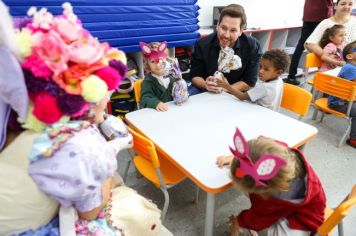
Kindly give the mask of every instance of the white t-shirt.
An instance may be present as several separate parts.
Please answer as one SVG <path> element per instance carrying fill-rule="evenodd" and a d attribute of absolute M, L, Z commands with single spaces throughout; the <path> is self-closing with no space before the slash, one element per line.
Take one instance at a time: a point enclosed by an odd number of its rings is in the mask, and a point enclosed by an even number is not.
<path fill-rule="evenodd" d="M 152 74 L 165 89 L 167 89 L 169 85 L 170 81 L 170 78 L 169 77 L 159 76 L 155 74 L 152 73 Z"/>
<path fill-rule="evenodd" d="M 329 28 L 336 24 L 337 23 L 328 18 L 319 23 L 319 24 L 308 38 L 305 43 L 314 43 L 319 44 L 320 39 L 321 39 L 323 34 L 327 28 Z M 348 43 L 352 42 L 356 40 L 356 18 L 352 16 L 348 22 L 344 24 L 343 24 L 346 28 L 346 43 Z"/>
<path fill-rule="evenodd" d="M 262 81 L 258 80 L 254 88 L 251 89 L 247 91 L 247 93 L 251 101 L 270 109 L 278 112 L 280 107 L 283 91 L 283 80 L 279 77 L 278 79 L 267 82 Z"/>

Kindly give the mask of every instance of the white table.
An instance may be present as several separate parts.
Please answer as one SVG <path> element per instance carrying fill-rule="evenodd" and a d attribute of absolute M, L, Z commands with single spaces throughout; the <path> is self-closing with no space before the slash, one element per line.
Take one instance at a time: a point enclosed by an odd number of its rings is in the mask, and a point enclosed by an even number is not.
<path fill-rule="evenodd" d="M 303 145 L 317 134 L 317 129 L 307 124 L 260 106 L 247 102 L 243 102 L 229 94 L 225 93 L 219 94 L 203 93 L 189 98 L 188 102 L 178 107 L 172 102 L 168 103 L 169 108 L 168 112 L 158 112 L 153 109 L 142 109 L 127 114 L 125 118 L 131 127 L 139 131 L 152 140 L 160 151 L 179 168 L 184 171 L 190 179 L 207 193 L 207 200 L 205 226 L 205 236 L 213 235 L 215 194 L 224 191 L 232 185 L 226 168 L 218 168 L 215 163 L 218 156 L 230 154 L 229 145 L 233 145 L 232 141 L 235 127 L 239 127 L 247 140 L 263 135 L 286 143 L 290 146 L 298 147 Z"/>
<path fill-rule="evenodd" d="M 327 71 L 321 72 L 324 74 L 335 76 L 336 76 L 336 78 L 339 73 L 342 67 L 337 67 L 335 68 Z"/>

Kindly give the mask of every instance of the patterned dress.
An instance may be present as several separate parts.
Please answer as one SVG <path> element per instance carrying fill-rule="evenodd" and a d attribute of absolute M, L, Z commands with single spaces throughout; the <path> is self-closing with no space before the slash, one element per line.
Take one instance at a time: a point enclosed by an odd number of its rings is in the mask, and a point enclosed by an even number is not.
<path fill-rule="evenodd" d="M 84 122 L 74 121 L 66 124 L 49 127 L 44 134 L 35 139 L 30 155 L 31 162 L 29 166 L 29 173 L 42 191 L 54 198 L 65 208 L 73 207 L 79 212 L 88 212 L 102 204 L 102 185 L 108 178 L 112 177 L 117 168 L 116 156 L 120 149 L 132 140 L 132 135 L 108 141 L 102 136 L 97 126 Z M 160 210 L 151 202 L 138 194 L 133 190 L 124 186 L 120 186 L 111 190 L 111 197 L 96 219 L 90 221 L 76 218 L 75 231 L 77 235 L 102 236 L 169 235 L 173 235 L 162 226 L 160 219 Z"/>

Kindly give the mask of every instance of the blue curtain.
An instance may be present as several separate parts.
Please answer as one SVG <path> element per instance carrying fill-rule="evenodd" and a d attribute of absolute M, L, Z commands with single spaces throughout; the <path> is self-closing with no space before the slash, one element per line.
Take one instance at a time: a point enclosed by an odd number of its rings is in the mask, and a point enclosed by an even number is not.
<path fill-rule="evenodd" d="M 138 42 L 167 41 L 169 47 L 186 46 L 193 45 L 199 37 L 198 28 L 198 12 L 199 8 L 196 4 L 197 0 L 74 0 L 70 1 L 74 11 L 78 16 L 82 22 L 85 28 L 89 30 L 94 36 L 99 38 L 99 40 L 109 42 L 111 46 L 117 47 L 126 52 L 131 52 L 140 51 Z M 24 17 L 30 6 L 45 7 L 51 12 L 56 15 L 61 14 L 62 10 L 61 4 L 66 0 L 58 1 L 60 0 L 4 0 L 4 3 L 9 6 L 11 15 L 15 17 Z"/>

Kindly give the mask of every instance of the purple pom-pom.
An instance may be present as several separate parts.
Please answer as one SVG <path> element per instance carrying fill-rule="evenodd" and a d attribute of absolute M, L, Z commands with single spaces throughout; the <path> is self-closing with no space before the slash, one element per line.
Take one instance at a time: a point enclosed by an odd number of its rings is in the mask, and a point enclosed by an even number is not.
<path fill-rule="evenodd" d="M 32 23 L 32 18 L 26 17 L 22 17 L 24 18 L 14 18 L 14 27 L 18 29 L 21 29 L 27 26 L 28 24 Z"/>
<path fill-rule="evenodd" d="M 82 96 L 78 95 L 74 95 L 68 94 L 65 93 L 57 97 L 57 103 L 61 111 L 65 114 L 70 116 L 80 111 L 86 103 Z"/>
<path fill-rule="evenodd" d="M 30 94 L 37 94 L 45 90 L 48 81 L 44 79 L 39 77 L 35 77 L 29 70 L 25 69 L 23 69 L 24 76 L 26 80 L 26 85 Z"/>
<path fill-rule="evenodd" d="M 45 90 L 50 94 L 56 97 L 57 96 L 65 92 L 64 91 L 64 90 L 59 87 L 54 81 L 51 80 L 50 79 L 46 85 Z"/>
<path fill-rule="evenodd" d="M 35 77 L 32 73 L 32 72 L 27 69 L 23 69 L 23 71 L 27 88 L 30 95 L 36 95 L 44 91 L 48 92 L 50 94 L 55 97 L 56 97 L 61 94 L 65 91 L 59 87 L 54 81 L 45 79 L 41 77 Z"/>
<path fill-rule="evenodd" d="M 118 71 L 118 73 L 122 76 L 120 77 L 125 77 L 127 70 L 127 69 L 126 65 L 121 62 L 122 61 L 114 60 L 114 59 L 109 61 L 109 66 L 112 67 Z"/>

